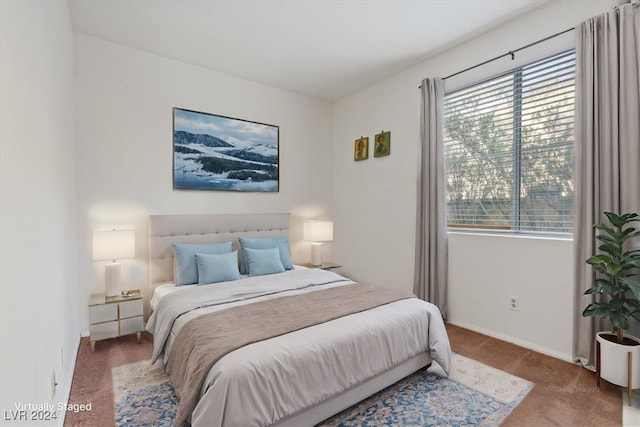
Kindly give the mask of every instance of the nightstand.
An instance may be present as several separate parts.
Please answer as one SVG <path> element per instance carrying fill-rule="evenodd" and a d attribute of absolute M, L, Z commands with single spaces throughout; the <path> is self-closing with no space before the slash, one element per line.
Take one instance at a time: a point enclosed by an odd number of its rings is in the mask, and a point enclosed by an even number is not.
<path fill-rule="evenodd" d="M 143 297 L 141 293 L 137 293 L 127 297 L 118 295 L 111 297 L 106 297 L 105 294 L 92 294 L 89 301 L 90 339 L 92 351 L 95 351 L 95 342 L 101 340 L 136 333 L 138 343 L 141 343 L 140 334 L 143 329 Z"/>
<path fill-rule="evenodd" d="M 301 264 L 302 266 L 310 268 L 317 268 L 325 270 L 329 270 L 339 268 L 343 266 L 329 261 L 326 262 L 323 262 L 321 265 L 317 266 L 307 263 Z"/>

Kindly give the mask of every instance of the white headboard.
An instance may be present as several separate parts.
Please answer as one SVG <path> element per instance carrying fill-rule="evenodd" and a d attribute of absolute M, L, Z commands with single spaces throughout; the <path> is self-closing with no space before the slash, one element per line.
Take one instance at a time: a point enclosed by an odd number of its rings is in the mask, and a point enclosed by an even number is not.
<path fill-rule="evenodd" d="M 172 243 L 212 243 L 232 241 L 234 250 L 239 248 L 238 237 L 265 237 L 284 236 L 289 237 L 290 214 L 208 214 L 180 215 L 153 215 L 149 217 L 149 290 L 153 291 L 156 284 L 173 280 L 173 258 Z"/>

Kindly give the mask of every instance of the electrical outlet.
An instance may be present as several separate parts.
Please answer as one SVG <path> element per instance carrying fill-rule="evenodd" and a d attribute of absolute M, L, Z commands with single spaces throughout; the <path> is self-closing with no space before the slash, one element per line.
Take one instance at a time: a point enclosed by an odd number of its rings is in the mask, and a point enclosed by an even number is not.
<path fill-rule="evenodd" d="M 56 381 L 56 377 L 55 370 L 56 369 L 52 370 L 51 379 L 51 400 L 55 400 L 57 382 Z"/>
<path fill-rule="evenodd" d="M 519 309 L 519 297 L 515 296 L 510 296 L 509 299 L 509 305 L 510 309 L 514 311 L 518 311 Z"/>

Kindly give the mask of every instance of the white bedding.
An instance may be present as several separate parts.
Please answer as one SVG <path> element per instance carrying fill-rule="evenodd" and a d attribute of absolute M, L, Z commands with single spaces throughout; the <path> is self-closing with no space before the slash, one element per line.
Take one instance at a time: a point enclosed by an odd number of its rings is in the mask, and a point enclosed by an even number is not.
<path fill-rule="evenodd" d="M 150 301 L 150 306 L 152 311 L 155 310 L 158 303 L 164 296 L 174 292 L 191 288 L 198 286 L 199 285 L 186 285 L 176 286 L 174 282 L 165 282 L 155 286 L 152 297 Z M 302 266 L 294 265 L 294 270 L 307 269 L 307 267 Z M 241 275 L 242 278 L 247 278 L 249 275 Z"/>
<path fill-rule="evenodd" d="M 154 311 L 159 301 L 165 296 L 169 294 L 174 292 L 191 288 L 198 286 L 199 285 L 188 285 L 176 286 L 174 282 L 167 282 L 155 286 L 152 297 L 150 301 L 150 306 L 152 311 Z"/>
<path fill-rule="evenodd" d="M 243 347 L 223 357 L 210 370 L 201 391 L 201 398 L 192 416 L 194 426 L 217 426 L 226 425 L 265 426 L 281 421 L 334 395 L 340 393 L 421 353 L 427 352 L 447 373 L 450 366 L 450 346 L 440 313 L 436 307 L 416 298 L 399 301 Z M 332 272 L 316 269 L 309 269 L 243 279 L 233 282 L 194 287 L 180 292 L 170 292 L 159 300 L 146 328 L 154 334 L 154 359 L 164 352 L 165 360 L 176 335 L 185 323 L 199 315 L 233 306 L 281 296 L 352 284 L 349 280 Z M 195 307 L 214 303 L 208 307 L 185 310 L 188 305 Z M 180 301 L 174 309 L 168 301 L 172 299 Z M 174 314 L 164 316 L 171 309 Z M 174 318 L 175 314 L 187 312 Z"/>

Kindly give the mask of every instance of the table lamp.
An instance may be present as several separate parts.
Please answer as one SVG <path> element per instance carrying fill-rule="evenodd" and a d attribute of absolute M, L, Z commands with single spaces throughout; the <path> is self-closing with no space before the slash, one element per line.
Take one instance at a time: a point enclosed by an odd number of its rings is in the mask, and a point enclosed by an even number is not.
<path fill-rule="evenodd" d="M 135 254 L 135 230 L 111 230 L 107 231 L 93 231 L 93 261 L 106 260 L 112 260 L 112 262 L 105 265 L 105 294 L 108 298 L 119 294 L 119 290 L 121 274 L 121 264 L 115 260 L 130 258 L 134 258 Z"/>
<path fill-rule="evenodd" d="M 311 242 L 311 264 L 315 266 L 322 266 L 322 242 L 333 240 L 333 222 L 331 221 L 305 220 L 303 227 L 303 239 Z"/>

